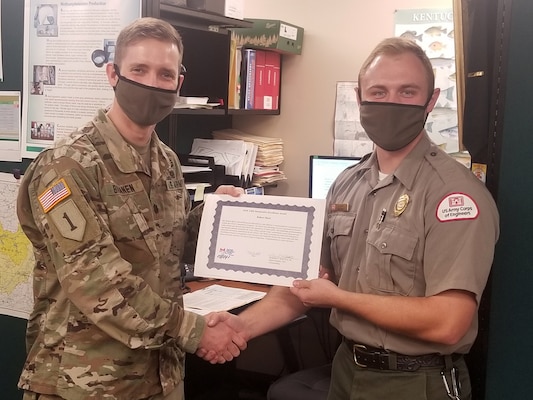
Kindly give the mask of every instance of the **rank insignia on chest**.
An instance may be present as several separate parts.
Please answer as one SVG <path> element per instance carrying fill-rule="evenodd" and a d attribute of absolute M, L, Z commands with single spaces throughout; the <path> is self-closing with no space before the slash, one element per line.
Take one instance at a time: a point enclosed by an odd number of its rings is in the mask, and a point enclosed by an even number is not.
<path fill-rule="evenodd" d="M 398 217 L 399 216 L 404 212 L 408 205 L 410 198 L 408 194 L 402 194 L 398 199 L 395 204 L 394 209 L 394 216 Z"/>
<path fill-rule="evenodd" d="M 345 203 L 341 203 L 339 204 L 331 204 L 330 207 L 330 211 L 335 212 L 335 211 L 344 212 L 348 212 L 349 210 L 349 204 Z"/>
<path fill-rule="evenodd" d="M 166 179 L 166 183 L 167 189 L 168 191 L 175 190 L 179 189 L 179 180 L 171 179 L 167 180 Z"/>
<path fill-rule="evenodd" d="M 55 182 L 52 186 L 46 189 L 38 198 L 39 202 L 42 207 L 44 212 L 47 213 L 57 204 L 63 200 L 71 195 L 71 190 L 67 185 L 64 179 L 59 179 L 61 180 Z"/>

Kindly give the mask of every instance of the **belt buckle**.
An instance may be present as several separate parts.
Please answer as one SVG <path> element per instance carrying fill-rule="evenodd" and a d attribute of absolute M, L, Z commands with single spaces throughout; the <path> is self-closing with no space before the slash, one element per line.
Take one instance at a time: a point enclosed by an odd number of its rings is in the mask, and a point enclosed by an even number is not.
<path fill-rule="evenodd" d="M 356 352 L 356 348 L 363 349 L 361 350 L 365 350 L 368 348 L 364 345 L 360 344 L 353 344 L 353 348 L 352 349 L 354 361 L 356 365 L 360 367 L 367 368 L 368 366 L 368 365 L 360 363 L 357 358 Z"/>

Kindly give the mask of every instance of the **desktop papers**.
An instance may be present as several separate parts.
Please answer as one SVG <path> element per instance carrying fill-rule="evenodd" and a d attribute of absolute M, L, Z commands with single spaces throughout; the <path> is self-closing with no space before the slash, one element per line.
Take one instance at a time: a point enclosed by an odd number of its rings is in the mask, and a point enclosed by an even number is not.
<path fill-rule="evenodd" d="M 185 310 L 194 312 L 201 315 L 205 315 L 211 312 L 224 311 L 229 311 L 261 299 L 266 293 L 261 291 L 257 291 L 239 288 L 228 287 L 214 284 L 205 288 L 188 293 L 183 296 Z"/>
<path fill-rule="evenodd" d="M 215 139 L 238 140 L 242 140 L 253 143 L 258 147 L 256 156 L 254 161 L 257 166 L 276 166 L 280 164 L 284 161 L 283 150 L 283 140 L 280 138 L 264 137 L 250 134 L 234 129 L 225 129 L 213 131 L 213 136 Z"/>
<path fill-rule="evenodd" d="M 295 279 L 313 279 L 318 277 L 325 210 L 325 200 L 277 196 L 265 196 L 243 195 L 236 197 L 225 195 L 207 194 L 205 200 L 196 253 L 195 267 L 194 271 L 197 276 L 275 285 L 290 286 Z"/>
<path fill-rule="evenodd" d="M 254 146 L 254 152 L 251 157 L 249 165 L 248 178 L 252 177 L 252 185 L 259 186 L 274 184 L 279 181 L 287 179 L 284 172 L 280 170 L 279 165 L 284 161 L 283 150 L 283 142 L 281 138 L 264 137 L 253 135 L 234 129 L 225 129 L 213 131 L 213 138 L 223 140 L 244 140 L 245 142 Z"/>
<path fill-rule="evenodd" d="M 190 154 L 200 156 L 208 156 L 213 157 L 216 164 L 225 166 L 226 175 L 234 175 L 239 176 L 243 175 L 243 169 L 247 148 L 245 142 L 240 140 L 221 140 L 194 138 Z"/>

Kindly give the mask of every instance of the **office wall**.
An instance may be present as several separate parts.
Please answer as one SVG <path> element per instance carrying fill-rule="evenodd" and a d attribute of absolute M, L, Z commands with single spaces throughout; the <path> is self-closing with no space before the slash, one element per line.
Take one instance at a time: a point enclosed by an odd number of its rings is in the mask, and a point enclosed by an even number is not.
<path fill-rule="evenodd" d="M 267 190 L 269 194 L 297 196 L 308 196 L 308 155 L 313 154 L 333 154 L 334 105 L 336 81 L 354 81 L 363 61 L 380 39 L 394 35 L 394 10 L 401 9 L 453 8 L 453 0 L 337 0 L 328 2 L 316 0 L 245 0 L 245 17 L 279 19 L 301 26 L 305 29 L 303 51 L 301 56 L 284 56 L 281 86 L 281 114 L 277 116 L 244 116 L 234 117 L 234 127 L 250 133 L 267 136 L 283 137 L 285 147 L 285 161 L 282 166 L 289 180 Z"/>

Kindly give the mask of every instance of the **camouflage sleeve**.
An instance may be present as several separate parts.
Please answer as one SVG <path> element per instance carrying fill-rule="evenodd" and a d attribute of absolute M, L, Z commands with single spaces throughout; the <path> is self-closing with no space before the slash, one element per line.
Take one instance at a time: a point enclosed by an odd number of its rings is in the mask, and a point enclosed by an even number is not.
<path fill-rule="evenodd" d="M 156 348 L 174 340 L 186 351 L 192 352 L 196 350 L 205 326 L 204 317 L 184 311 L 182 305 L 160 297 L 142 277 L 132 273 L 132 265 L 122 258 L 109 226 L 105 207 L 98 203 L 100 189 L 96 171 L 89 172 L 70 158 L 61 158 L 40 163 L 39 172 L 28 185 L 28 196 L 33 217 L 44 238 L 43 241 L 50 255 L 51 263 L 66 299 L 55 299 L 59 301 L 70 301 L 76 309 L 66 311 L 65 320 L 80 322 L 86 321 L 96 325 L 107 334 L 131 348 Z"/>
<path fill-rule="evenodd" d="M 187 222 L 187 238 L 185 244 L 183 256 L 183 260 L 185 263 L 194 264 L 196 252 L 197 241 L 199 233 L 199 229 L 203 210 L 203 202 L 202 202 L 192 210 L 189 214 Z"/>

